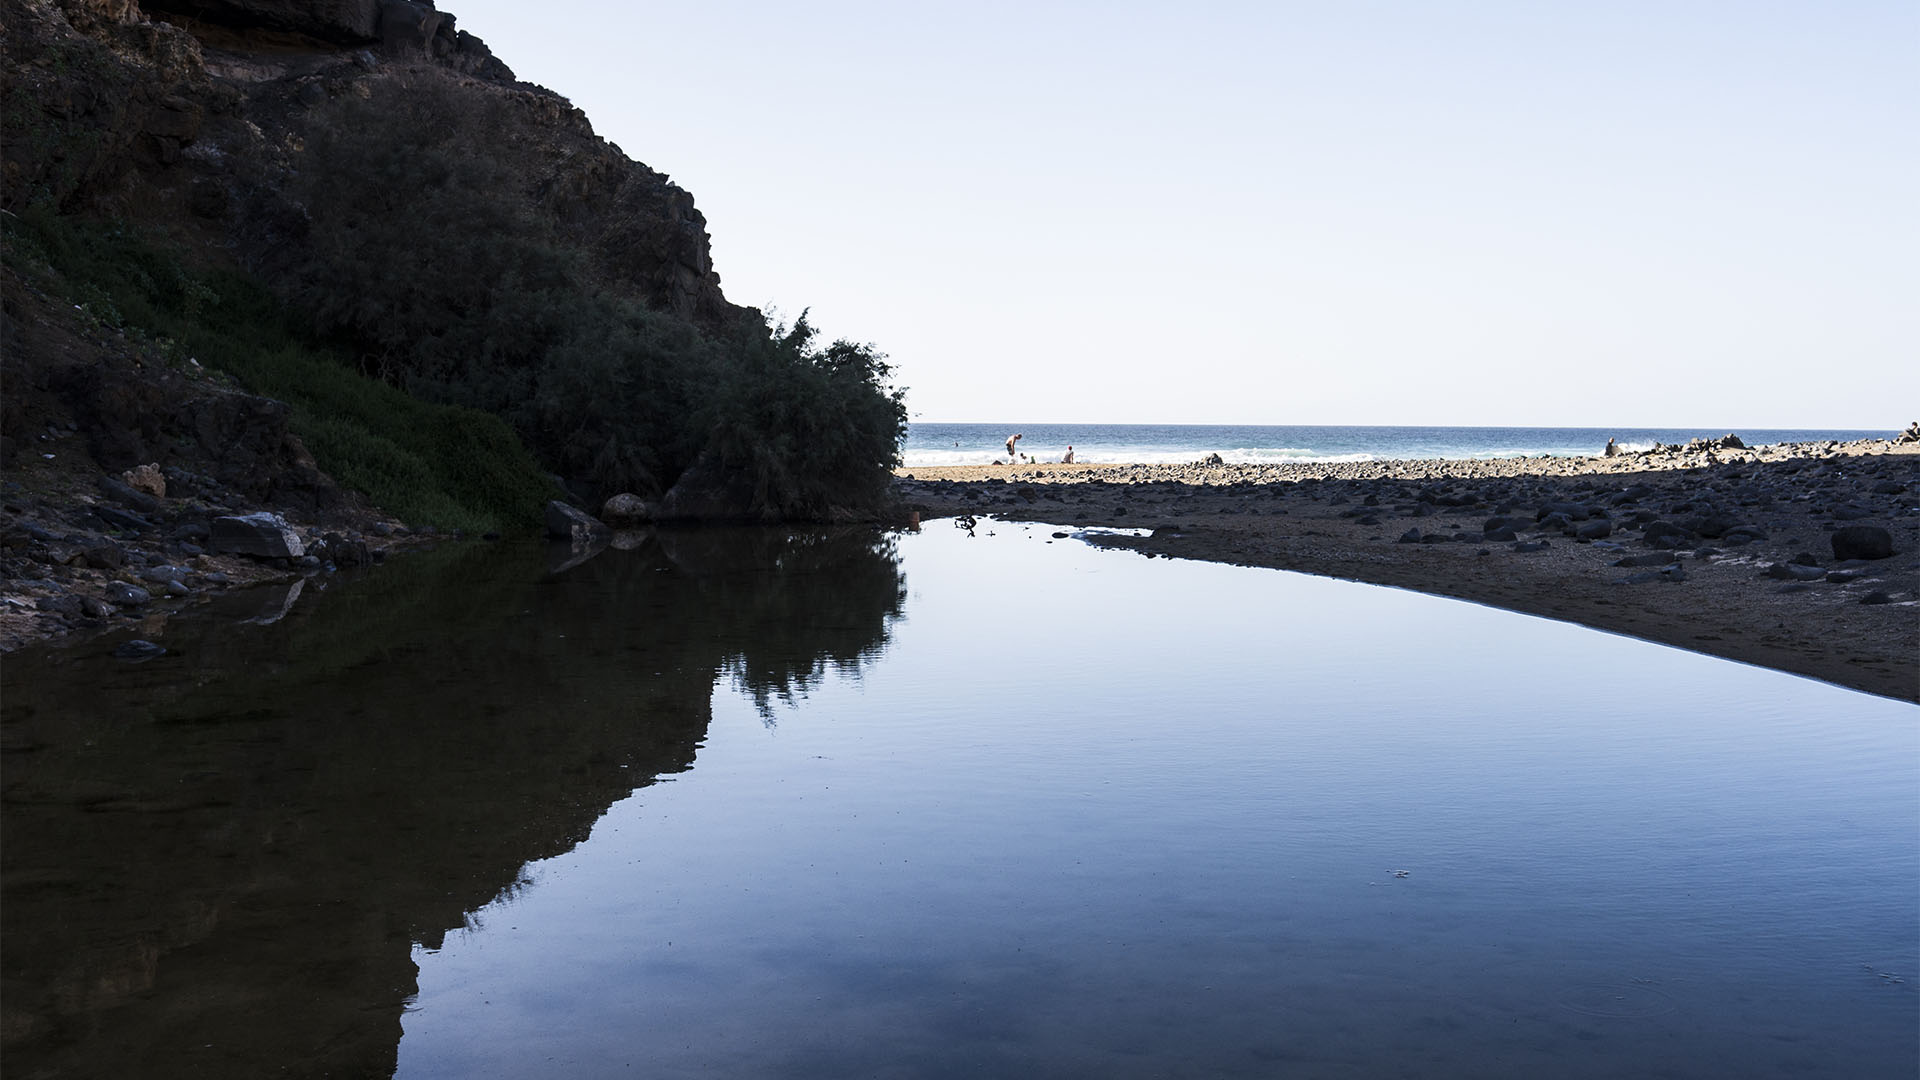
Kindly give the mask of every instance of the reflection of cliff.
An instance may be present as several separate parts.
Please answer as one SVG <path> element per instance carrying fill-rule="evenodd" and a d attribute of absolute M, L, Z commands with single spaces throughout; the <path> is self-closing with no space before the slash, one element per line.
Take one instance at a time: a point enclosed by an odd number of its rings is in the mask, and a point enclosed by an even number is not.
<path fill-rule="evenodd" d="M 308 590 L 285 618 L 262 627 L 180 619 L 158 636 L 174 655 L 132 666 L 93 651 L 10 657 L 4 695 L 3 944 L 0 1028 L 9 1076 L 387 1075 L 394 1065 L 403 1002 L 414 990 L 411 943 L 435 945 L 471 911 L 516 885 L 524 862 L 558 854 L 583 839 L 608 805 L 659 775 L 689 769 L 705 731 L 714 679 L 728 669 L 759 694 L 802 688 L 827 664 L 847 666 L 878 651 L 905 595 L 887 540 L 870 535 L 736 533 L 682 535 L 630 551 L 611 551 L 558 574 L 542 574 L 541 551 L 458 546 L 393 565 L 348 589 Z"/>

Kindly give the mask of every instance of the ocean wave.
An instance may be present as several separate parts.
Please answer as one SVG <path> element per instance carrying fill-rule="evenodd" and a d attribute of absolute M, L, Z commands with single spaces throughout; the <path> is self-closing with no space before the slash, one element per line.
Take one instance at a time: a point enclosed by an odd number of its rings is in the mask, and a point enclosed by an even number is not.
<path fill-rule="evenodd" d="M 1343 453 L 1326 453 L 1304 448 L 1242 448 L 1214 450 L 1160 447 L 1095 447 L 1076 447 L 1075 461 L 1083 464 L 1191 465 L 1217 452 L 1229 464 L 1345 463 L 1381 460 L 1381 455 L 1363 452 Z M 909 467 L 982 466 L 1006 461 L 1006 454 L 978 450 L 909 448 L 903 451 L 903 465 Z M 1031 455 L 1037 463 L 1059 462 L 1066 451 L 1062 448 L 1040 449 Z"/>
<path fill-rule="evenodd" d="M 986 451 L 908 449 L 903 451 L 902 458 L 904 466 L 934 467 L 941 466 L 971 466 L 986 465 L 1005 460 L 1004 452 L 997 454 Z"/>

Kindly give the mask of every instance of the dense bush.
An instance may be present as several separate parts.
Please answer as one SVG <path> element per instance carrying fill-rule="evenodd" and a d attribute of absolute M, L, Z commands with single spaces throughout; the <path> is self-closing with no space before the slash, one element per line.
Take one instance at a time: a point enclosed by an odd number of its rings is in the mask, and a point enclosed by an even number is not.
<path fill-rule="evenodd" d="M 42 265 L 94 318 L 145 338 L 164 356 L 182 364 L 190 357 L 210 368 L 229 373 L 249 390 L 290 404 L 293 426 L 322 468 L 341 483 L 363 491 L 380 507 L 412 523 L 481 531 L 532 528 L 546 499 L 557 494 L 535 458 L 500 417 L 469 408 L 430 404 L 353 370 L 339 349 L 312 337 L 259 282 L 234 271 L 193 271 L 172 250 L 129 227 L 62 216 L 39 204 L 5 223 L 9 258 Z"/>
<path fill-rule="evenodd" d="M 589 257 L 536 192 L 522 191 L 491 135 L 510 128 L 500 101 L 427 80 L 413 85 L 381 84 L 367 101 L 340 100 L 308 140 L 299 191 L 310 221 L 308 241 L 275 271 L 297 307 L 311 315 L 315 332 L 352 341 L 363 370 L 424 398 L 486 410 L 509 420 L 548 465 L 597 497 L 624 490 L 657 496 L 698 461 L 714 463 L 748 499 L 741 512 L 793 518 L 822 518 L 879 504 L 905 428 L 905 409 L 882 353 L 844 340 L 821 348 L 804 316 L 791 327 L 765 324 L 702 327 L 610 286 L 595 273 Z"/>
<path fill-rule="evenodd" d="M 709 440 L 707 446 L 725 470 L 738 472 L 752 487 L 754 505 L 788 517 L 824 518 L 835 508 L 874 505 L 883 495 L 907 419 L 901 392 L 885 390 L 891 368 L 875 348 L 840 340 L 821 349 L 804 312 L 790 328 L 776 327 L 766 338 L 744 342 L 727 358 L 727 380 L 701 414 Z"/>

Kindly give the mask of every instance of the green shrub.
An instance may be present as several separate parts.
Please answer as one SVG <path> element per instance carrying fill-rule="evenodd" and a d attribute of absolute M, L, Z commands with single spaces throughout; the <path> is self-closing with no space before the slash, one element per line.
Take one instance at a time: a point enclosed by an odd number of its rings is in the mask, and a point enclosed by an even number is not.
<path fill-rule="evenodd" d="M 352 369 L 341 351 L 303 329 L 259 282 L 235 271 L 191 271 L 175 252 L 122 224 L 85 221 L 36 207 L 7 224 L 6 239 L 13 254 L 41 263 L 76 297 L 86 297 L 97 318 L 172 344 L 169 350 L 231 375 L 251 391 L 286 402 L 292 408 L 292 424 L 322 468 L 345 486 L 360 490 L 384 510 L 412 523 L 475 531 L 524 531 L 536 528 L 544 501 L 558 494 L 531 452 L 500 417 L 468 408 L 428 403 Z"/>
<path fill-rule="evenodd" d="M 594 276 L 591 259 L 533 192 L 515 191 L 514 173 L 493 155 L 491 134 L 512 127 L 500 102 L 436 83 L 377 87 L 370 101 L 337 101 L 308 144 L 299 194 L 313 224 L 308 244 L 284 268 L 286 289 L 320 334 L 351 341 L 362 370 L 431 400 L 487 410 L 507 419 L 548 466 L 602 496 L 621 490 L 657 496 L 705 454 L 746 479 L 755 510 L 799 519 L 873 507 L 883 496 L 906 424 L 901 393 L 887 386 L 890 368 L 874 348 L 842 341 L 821 349 L 804 316 L 793 326 L 702 327 L 611 288 Z"/>

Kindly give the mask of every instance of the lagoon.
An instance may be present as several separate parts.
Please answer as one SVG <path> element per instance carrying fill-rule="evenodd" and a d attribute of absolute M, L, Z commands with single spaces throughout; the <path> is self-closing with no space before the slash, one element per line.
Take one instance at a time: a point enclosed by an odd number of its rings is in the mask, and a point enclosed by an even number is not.
<path fill-rule="evenodd" d="M 140 665 L 111 659 L 111 640 L 6 663 L 5 963 L 8 1073 L 193 1075 L 604 1076 L 1906 1076 L 1920 1052 L 1920 711 L 1901 703 L 1585 629 L 1400 591 L 1249 568 L 1143 559 L 1043 527 L 983 521 L 971 534 L 943 520 L 918 533 L 668 533 L 570 565 L 566 553 L 460 544 L 261 611 L 255 624 L 187 618 L 156 630 L 171 654 Z"/>

